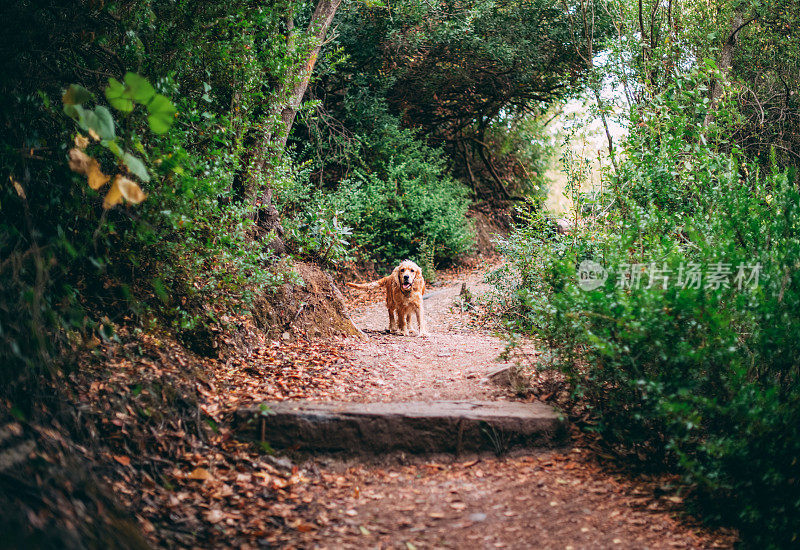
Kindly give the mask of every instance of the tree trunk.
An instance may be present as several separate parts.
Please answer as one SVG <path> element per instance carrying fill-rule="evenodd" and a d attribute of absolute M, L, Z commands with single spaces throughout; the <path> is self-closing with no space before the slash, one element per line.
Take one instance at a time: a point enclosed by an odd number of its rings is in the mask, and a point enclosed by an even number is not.
<path fill-rule="evenodd" d="M 283 232 L 278 211 L 272 203 L 272 191 L 268 184 L 257 197 L 258 187 L 256 183 L 272 168 L 282 155 L 290 132 L 311 78 L 318 56 L 336 12 L 343 0 L 319 0 L 306 32 L 312 46 L 304 60 L 293 67 L 288 74 L 282 76 L 282 82 L 273 95 L 267 108 L 267 121 L 261 134 L 254 137 L 251 152 L 244 154 L 250 159 L 233 180 L 242 190 L 242 199 L 257 207 L 254 217 L 259 230 L 258 237 L 273 236 L 268 247 L 278 254 L 284 253 Z M 290 3 L 285 16 L 285 24 L 287 36 L 287 56 L 293 56 L 296 51 L 297 35 L 294 24 L 294 13 Z"/>
<path fill-rule="evenodd" d="M 343 0 L 319 0 L 307 30 L 307 35 L 312 38 L 314 45 L 303 63 L 295 67 L 292 74 L 286 75 L 284 83 L 273 96 L 268 112 L 271 119 L 263 133 L 257 147 L 257 159 L 251 169 L 255 175 L 264 170 L 272 159 L 279 159 L 283 152 L 290 132 L 311 78 L 318 56 L 336 12 Z M 294 50 L 296 37 L 294 29 L 293 14 L 290 10 L 287 16 L 287 45 L 290 53 Z"/>
<path fill-rule="evenodd" d="M 609 158 L 616 174 L 618 170 L 615 154 L 613 140 L 609 127 L 604 107 L 604 102 L 601 95 L 601 82 L 595 79 L 593 58 L 594 58 L 593 42 L 595 30 L 595 20 L 594 5 L 587 2 L 581 2 L 581 17 L 582 31 L 586 41 L 586 49 L 585 54 L 579 47 L 580 40 L 575 40 L 575 49 L 578 56 L 584 61 L 591 80 L 590 86 L 597 103 L 598 110 L 605 133 L 609 154 Z M 566 2 L 562 2 L 565 12 L 569 14 L 569 20 L 571 32 L 574 37 L 576 33 L 573 18 Z M 644 28 L 641 13 L 643 3 L 639 0 L 639 12 L 640 26 L 642 30 L 642 36 L 644 36 Z"/>
<path fill-rule="evenodd" d="M 487 155 L 488 149 L 484 142 L 473 138 L 478 146 L 478 152 L 481 159 L 495 184 L 496 189 L 500 192 L 501 197 L 506 200 L 510 200 L 512 199 L 491 161 L 491 158 Z"/>
<path fill-rule="evenodd" d="M 737 8 L 732 18 L 730 34 L 721 51 L 718 66 L 720 77 L 713 80 L 711 87 L 709 108 L 704 121 L 704 126 L 708 126 L 713 120 L 723 89 L 724 81 L 726 81 L 732 67 L 732 62 L 736 44 L 738 40 L 738 35 L 742 28 L 755 20 L 755 17 L 745 21 L 741 8 Z"/>

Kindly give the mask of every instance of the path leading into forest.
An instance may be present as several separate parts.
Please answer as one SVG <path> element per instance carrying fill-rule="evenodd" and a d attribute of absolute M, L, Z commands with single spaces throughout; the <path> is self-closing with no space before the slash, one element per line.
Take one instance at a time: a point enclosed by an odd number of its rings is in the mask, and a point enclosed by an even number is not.
<path fill-rule="evenodd" d="M 451 281 L 440 286 L 428 287 L 424 304 L 429 336 L 420 338 L 414 336 L 406 337 L 388 333 L 388 316 L 381 290 L 369 294 L 377 302 L 355 309 L 351 314 L 352 321 L 369 336 L 366 342 L 352 339 L 352 354 L 356 363 L 364 367 L 372 383 L 369 390 L 357 392 L 347 391 L 341 396 L 347 400 L 366 401 L 483 400 L 495 400 L 508 399 L 508 394 L 485 380 L 487 372 L 498 365 L 497 359 L 504 348 L 504 342 L 485 329 L 480 329 L 478 319 L 469 313 L 470 304 L 459 299 L 463 281 L 473 296 L 473 302 L 490 288 L 483 280 L 483 272 L 468 273 L 462 280 Z M 416 321 L 412 321 L 412 334 L 416 334 Z"/>
<path fill-rule="evenodd" d="M 591 452 L 569 443 L 556 450 L 530 449 L 499 457 L 492 455 L 414 457 L 396 453 L 390 457 L 334 458 L 318 456 L 303 465 L 310 482 L 298 489 L 300 498 L 308 504 L 305 523 L 298 524 L 294 545 L 312 548 L 561 548 L 702 548 L 731 546 L 731 535 L 712 534 L 676 516 L 682 499 L 663 479 L 629 479 L 624 472 L 612 472 L 599 466 Z M 342 346 L 364 379 L 355 386 L 351 378 L 333 384 L 324 398 L 359 402 L 475 399 L 514 400 L 512 393 L 485 380 L 505 345 L 457 302 L 463 280 L 476 300 L 488 290 L 480 270 L 440 287 L 430 288 L 425 304 L 430 338 L 405 337 L 387 333 L 387 313 L 379 293 L 367 298 L 354 294 L 348 295 L 360 304 L 351 310 L 353 322 L 367 334 L 367 340 L 347 339 Z"/>

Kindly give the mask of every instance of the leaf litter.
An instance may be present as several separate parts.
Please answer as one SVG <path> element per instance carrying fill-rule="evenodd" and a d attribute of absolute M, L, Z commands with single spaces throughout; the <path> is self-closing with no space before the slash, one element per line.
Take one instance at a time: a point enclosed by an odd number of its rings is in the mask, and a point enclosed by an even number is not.
<path fill-rule="evenodd" d="M 149 542 L 159 547 L 255 548 L 268 547 L 323 548 L 532 548 L 670 548 L 730 548 L 736 540 L 735 532 L 705 529 L 683 514 L 677 480 L 666 477 L 633 476 L 611 468 L 577 438 L 571 450 L 535 451 L 520 455 L 459 457 L 410 457 L 402 455 L 370 460 L 307 457 L 301 465 L 269 453 L 269 449 L 236 440 L 226 421 L 236 408 L 274 399 L 342 399 L 375 400 L 394 398 L 392 387 L 403 393 L 403 384 L 375 385 L 375 372 L 420 374 L 397 366 L 391 354 L 379 352 L 394 340 L 402 353 L 411 342 L 424 346 L 426 341 L 372 333 L 369 341 L 358 345 L 353 338 L 313 340 L 296 333 L 289 340 L 267 336 L 244 317 L 228 320 L 238 333 L 221 335 L 228 345 L 218 358 L 204 358 L 188 352 L 167 333 L 131 333 L 120 325 L 116 340 L 99 343 L 88 364 L 66 378 L 80 417 L 74 423 L 98 442 L 97 449 L 77 448 L 127 509 L 132 511 Z M 440 333 L 488 333 L 478 312 L 467 315 L 458 307 L 438 313 Z M 459 364 L 445 369 L 468 371 L 480 342 L 467 343 L 467 350 L 451 349 Z M 512 399 L 512 392 L 482 389 L 476 376 L 459 381 L 501 398 Z M 480 267 L 449 279 L 479 281 Z M 368 362 L 359 351 L 374 346 Z M 427 363 L 432 376 L 437 374 L 437 363 Z M 381 307 L 372 305 L 362 300 L 360 310 Z M 442 342 L 428 342 L 433 349 Z"/>

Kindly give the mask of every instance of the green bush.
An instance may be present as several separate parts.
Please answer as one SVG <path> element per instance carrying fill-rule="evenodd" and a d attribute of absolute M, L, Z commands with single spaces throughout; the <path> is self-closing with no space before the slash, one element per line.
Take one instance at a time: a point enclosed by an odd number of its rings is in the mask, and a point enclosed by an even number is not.
<path fill-rule="evenodd" d="M 566 374 L 576 396 L 585 400 L 598 420 L 597 428 L 608 443 L 652 464 L 678 468 L 695 489 L 695 504 L 712 520 L 737 524 L 745 543 L 757 547 L 789 547 L 800 537 L 800 466 L 798 462 L 800 414 L 800 198 L 792 172 L 745 163 L 723 138 L 726 119 L 703 128 L 707 102 L 698 89 L 708 74 L 695 74 L 681 80 L 636 116 L 618 175 L 608 183 L 611 218 L 555 243 L 534 225 L 522 229 L 503 244 L 509 264 L 506 274 L 508 317 L 516 329 L 535 333 L 552 349 L 552 362 L 541 368 L 555 368 Z M 575 272 L 583 260 L 596 261 L 608 270 L 608 279 L 596 290 L 580 288 Z M 692 263 L 700 267 L 701 285 L 679 284 L 679 274 L 686 280 Z M 757 287 L 746 279 L 755 273 L 751 266 L 761 266 Z M 723 275 L 728 284 L 714 284 L 714 273 Z M 666 289 L 660 274 L 669 276 Z M 739 265 L 745 278 L 738 281 Z M 641 276 L 639 287 L 630 282 Z"/>
<path fill-rule="evenodd" d="M 337 190 L 324 198 L 325 204 L 341 213 L 343 223 L 353 228 L 353 241 L 375 258 L 391 263 L 407 258 L 421 259 L 423 245 L 434 249 L 434 262 L 446 263 L 469 251 L 475 239 L 466 216 L 469 203 L 466 188 L 447 174 L 441 155 L 415 139 L 409 130 L 397 130 L 392 136 L 397 152 L 371 171 L 360 168 L 353 171 L 352 177 L 342 182 Z"/>

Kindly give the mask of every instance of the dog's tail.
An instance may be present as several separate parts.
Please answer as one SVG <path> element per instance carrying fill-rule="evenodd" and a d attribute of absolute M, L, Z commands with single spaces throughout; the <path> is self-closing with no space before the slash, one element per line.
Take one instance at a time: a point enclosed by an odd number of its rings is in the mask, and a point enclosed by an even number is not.
<path fill-rule="evenodd" d="M 358 289 L 365 290 L 373 289 L 383 287 L 388 283 L 392 276 L 388 276 L 378 280 L 363 284 L 347 282 L 346 285 L 350 287 Z"/>

